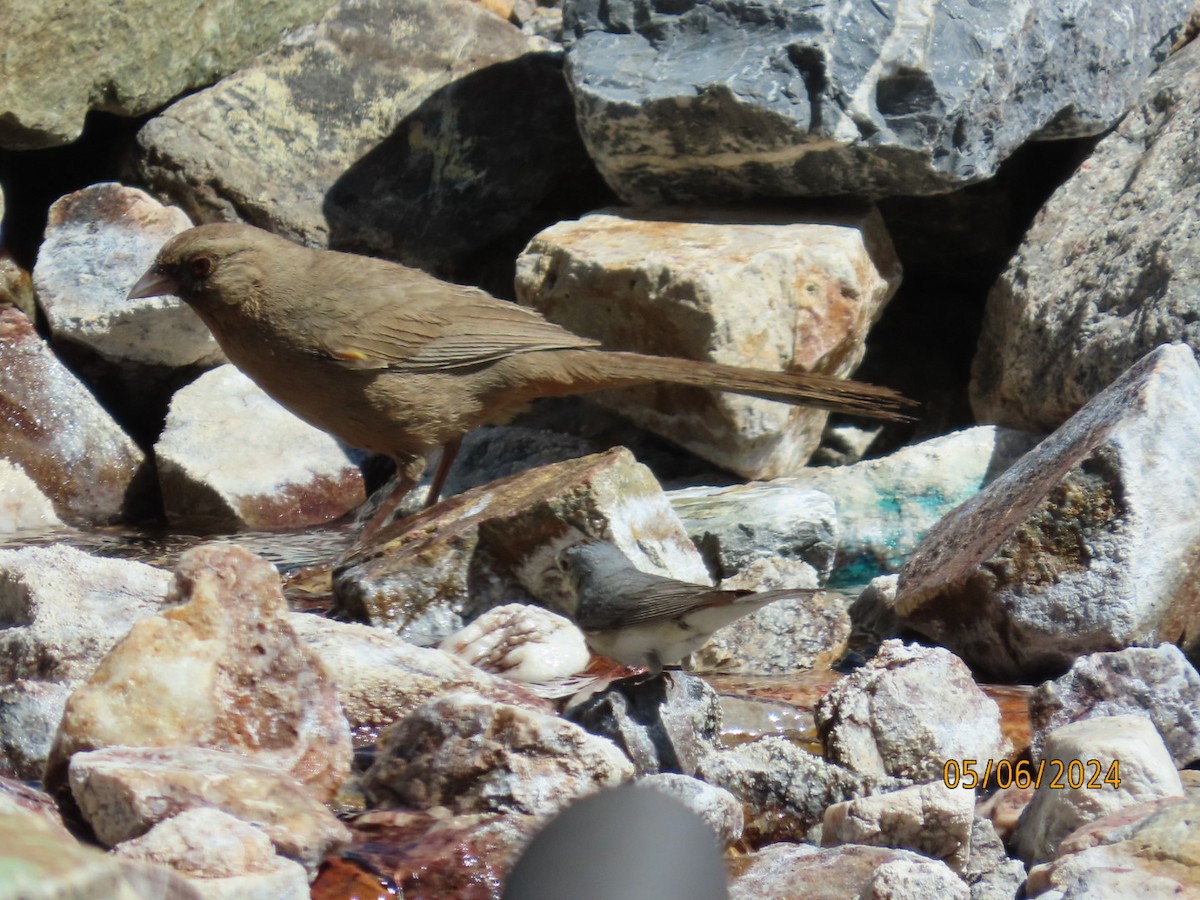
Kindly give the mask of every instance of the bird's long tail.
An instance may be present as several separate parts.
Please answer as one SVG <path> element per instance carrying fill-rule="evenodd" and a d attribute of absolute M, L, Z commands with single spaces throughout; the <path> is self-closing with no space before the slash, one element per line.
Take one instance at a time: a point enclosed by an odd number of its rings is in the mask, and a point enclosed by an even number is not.
<path fill-rule="evenodd" d="M 627 352 L 592 353 L 580 351 L 581 356 L 586 355 L 591 369 L 601 376 L 594 390 L 625 386 L 652 381 L 722 390 L 770 400 L 895 421 L 911 421 L 909 413 L 917 404 L 892 389 L 818 374 L 795 371 L 777 372 L 726 365 L 712 362 L 659 357 Z"/>

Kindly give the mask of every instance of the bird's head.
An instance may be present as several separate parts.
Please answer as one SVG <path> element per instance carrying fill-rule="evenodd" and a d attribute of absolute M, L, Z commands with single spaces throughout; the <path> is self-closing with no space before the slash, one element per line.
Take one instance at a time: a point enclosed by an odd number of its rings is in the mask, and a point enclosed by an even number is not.
<path fill-rule="evenodd" d="M 297 248 L 291 242 L 251 226 L 235 223 L 216 223 L 191 228 L 171 238 L 160 250 L 153 264 L 129 291 L 128 299 L 170 295 L 177 296 L 201 312 L 219 313 L 222 308 L 241 304 L 254 297 L 272 258 Z"/>
<path fill-rule="evenodd" d="M 565 580 L 577 590 L 584 588 L 593 581 L 603 582 L 631 569 L 635 568 L 627 557 L 611 543 L 597 540 L 586 540 L 560 550 L 555 558 L 556 566 L 563 575 Z"/>

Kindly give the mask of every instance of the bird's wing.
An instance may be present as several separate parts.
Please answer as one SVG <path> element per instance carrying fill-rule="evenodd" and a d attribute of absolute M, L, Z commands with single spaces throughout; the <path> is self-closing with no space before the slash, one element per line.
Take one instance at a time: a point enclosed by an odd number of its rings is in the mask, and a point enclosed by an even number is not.
<path fill-rule="evenodd" d="M 644 583 L 635 588 L 618 588 L 599 598 L 588 597 L 588 602 L 579 604 L 575 612 L 576 622 L 581 629 L 600 631 L 657 620 L 678 618 L 699 608 L 721 602 L 731 602 L 738 596 L 753 593 L 748 591 L 719 591 L 668 579 L 658 583 Z"/>
<path fill-rule="evenodd" d="M 660 582 L 646 582 L 633 589 L 617 590 L 610 593 L 599 603 L 589 597 L 589 602 L 580 604 L 575 613 L 576 624 L 585 631 L 601 631 L 663 619 L 677 619 L 700 610 L 738 603 L 751 602 L 762 605 L 782 599 L 815 594 L 817 589 L 783 589 L 760 592 L 749 590 L 723 590 L 698 586 L 665 578 Z"/>
<path fill-rule="evenodd" d="M 327 356 L 352 368 L 422 372 L 469 367 L 493 362 L 511 354 L 543 350 L 595 348 L 600 342 L 574 334 L 546 320 L 534 310 L 494 298 L 478 289 L 442 282 L 415 270 L 408 270 L 399 280 L 394 271 L 383 270 L 391 278 L 366 285 L 360 293 L 350 320 L 338 332 L 338 338 L 323 341 Z"/>

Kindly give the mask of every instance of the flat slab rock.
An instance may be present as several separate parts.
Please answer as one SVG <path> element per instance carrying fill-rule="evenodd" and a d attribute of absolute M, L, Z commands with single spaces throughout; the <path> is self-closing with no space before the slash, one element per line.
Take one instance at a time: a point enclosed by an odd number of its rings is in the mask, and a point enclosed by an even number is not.
<path fill-rule="evenodd" d="M 1064 3 L 998 0 L 890 0 L 878 3 L 808 4 L 704 0 L 685 4 L 580 0 L 566 8 L 567 71 L 584 140 L 608 183 L 629 203 L 844 194 L 863 196 L 937 193 L 989 177 L 1010 153 L 1028 139 L 1098 134 L 1113 124 L 1132 102 L 1142 81 L 1166 55 L 1192 10 L 1193 0 L 1159 0 L 1132 5 L 1116 0 L 1074 0 Z"/>
<path fill-rule="evenodd" d="M 1200 416 L 1200 369 L 1189 346 L 1176 344 L 1156 348 L 984 490 L 939 521 L 901 571 L 895 608 L 903 623 L 950 648 L 971 665 L 999 679 L 1031 679 L 1063 671 L 1078 655 L 1174 641 L 1188 652 L 1200 646 L 1200 614 L 1190 573 L 1200 535 Z"/>

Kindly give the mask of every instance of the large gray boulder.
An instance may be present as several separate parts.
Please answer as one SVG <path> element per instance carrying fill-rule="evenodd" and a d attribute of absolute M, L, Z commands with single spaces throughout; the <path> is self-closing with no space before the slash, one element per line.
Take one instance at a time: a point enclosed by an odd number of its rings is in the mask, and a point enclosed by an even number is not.
<path fill-rule="evenodd" d="M 971 397 L 976 416 L 984 421 L 1037 431 L 1056 427 L 1158 343 L 1182 340 L 1200 349 L 1200 297 L 1195 287 L 1200 277 L 1200 181 L 1197 177 L 1196 134 L 1200 126 L 1200 45 L 1192 44 L 1182 50 L 1148 82 L 1137 106 L 1042 209 L 1018 251 L 988 297 L 982 333 L 973 366 Z"/>
<path fill-rule="evenodd" d="M 838 194 L 874 195 L 935 193 L 986 178 L 1017 147 L 1029 139 L 1093 135 L 1111 126 L 1131 104 L 1143 80 L 1165 56 L 1192 9 L 1192 0 L 1144 0 L 1136 4 L 1111 0 L 881 0 L 872 3 L 802 4 L 781 0 L 697 0 L 578 0 L 566 7 L 567 70 L 584 139 L 607 181 L 627 203 Z"/>

